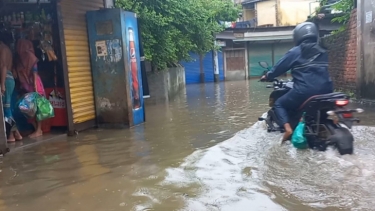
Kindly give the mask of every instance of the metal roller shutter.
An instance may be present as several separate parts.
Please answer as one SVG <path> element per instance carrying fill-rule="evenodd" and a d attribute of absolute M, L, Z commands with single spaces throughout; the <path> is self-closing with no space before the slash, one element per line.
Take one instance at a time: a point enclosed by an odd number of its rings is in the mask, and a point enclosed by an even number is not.
<path fill-rule="evenodd" d="M 199 57 L 198 55 L 194 53 L 190 53 L 191 58 L 192 57 L 193 61 L 189 62 L 181 62 L 181 65 L 185 67 L 185 72 L 186 84 L 189 84 L 200 83 L 200 70 Z M 203 59 L 203 65 L 205 76 L 205 82 L 214 82 L 214 71 L 213 56 L 213 52 L 211 51 L 207 53 L 206 54 Z M 219 73 L 219 80 L 222 81 L 224 80 L 224 62 L 223 53 L 220 51 L 218 51 Z"/>
<path fill-rule="evenodd" d="M 96 10 L 103 8 L 103 0 L 78 1 L 74 0 L 61 0 L 61 10 L 63 21 L 63 28 L 64 32 L 66 53 L 68 69 L 69 86 L 71 98 L 71 103 L 73 115 L 73 123 L 76 124 L 86 122 L 95 119 L 95 113 L 92 76 L 91 69 L 90 57 L 86 19 L 85 15 L 87 11 Z"/>
<path fill-rule="evenodd" d="M 262 61 L 266 61 L 270 65 L 272 65 L 272 44 L 264 43 L 250 43 L 248 48 L 249 64 L 249 76 L 252 77 L 257 77 L 262 76 L 265 69 L 259 66 L 258 62 Z"/>
<path fill-rule="evenodd" d="M 275 43 L 274 46 L 274 54 L 275 60 L 274 58 L 275 64 L 290 50 L 290 49 L 294 47 L 294 44 L 291 42 L 287 42 L 283 43 Z"/>

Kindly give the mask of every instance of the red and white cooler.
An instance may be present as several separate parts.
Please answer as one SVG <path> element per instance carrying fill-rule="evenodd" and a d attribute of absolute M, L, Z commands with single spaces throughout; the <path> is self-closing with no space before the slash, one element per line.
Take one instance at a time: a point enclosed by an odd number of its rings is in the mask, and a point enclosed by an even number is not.
<path fill-rule="evenodd" d="M 51 126 L 58 127 L 63 127 L 68 125 L 67 110 L 66 106 L 65 89 L 61 87 L 58 87 L 54 88 L 46 88 L 45 90 L 47 99 L 49 100 L 52 105 L 54 109 L 55 117 L 50 119 L 51 123 Z"/>

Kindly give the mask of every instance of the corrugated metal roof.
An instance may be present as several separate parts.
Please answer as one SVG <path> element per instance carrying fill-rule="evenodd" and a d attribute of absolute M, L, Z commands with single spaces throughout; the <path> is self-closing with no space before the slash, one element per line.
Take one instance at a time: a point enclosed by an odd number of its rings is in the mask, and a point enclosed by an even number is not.
<path fill-rule="evenodd" d="M 261 32 L 248 32 L 244 33 L 244 37 L 246 38 L 251 37 L 259 37 L 276 36 L 286 36 L 291 35 L 289 36 L 293 35 L 293 31 L 291 30 L 287 31 L 277 31 Z"/>
<path fill-rule="evenodd" d="M 242 3 L 242 5 L 254 3 L 262 1 L 265 1 L 263 0 L 245 0 L 243 1 L 242 1 L 241 5 Z"/>
<path fill-rule="evenodd" d="M 237 39 L 233 40 L 236 42 L 247 41 L 263 41 L 282 40 L 292 40 L 293 38 L 293 31 L 274 31 L 272 32 L 250 32 L 244 33 L 244 38 Z"/>

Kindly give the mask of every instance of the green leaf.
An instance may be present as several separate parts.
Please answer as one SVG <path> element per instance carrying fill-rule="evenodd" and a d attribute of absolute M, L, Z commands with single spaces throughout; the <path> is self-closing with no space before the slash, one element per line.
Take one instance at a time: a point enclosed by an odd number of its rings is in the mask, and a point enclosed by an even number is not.
<path fill-rule="evenodd" d="M 344 14 L 342 16 L 336 17 L 332 19 L 332 22 L 336 22 L 341 23 L 344 25 L 338 29 L 337 32 L 341 32 L 346 30 L 347 26 L 348 21 L 349 23 L 351 12 L 354 8 L 354 0 L 342 0 L 336 4 L 332 5 L 332 9 L 339 11 L 340 11 Z"/>

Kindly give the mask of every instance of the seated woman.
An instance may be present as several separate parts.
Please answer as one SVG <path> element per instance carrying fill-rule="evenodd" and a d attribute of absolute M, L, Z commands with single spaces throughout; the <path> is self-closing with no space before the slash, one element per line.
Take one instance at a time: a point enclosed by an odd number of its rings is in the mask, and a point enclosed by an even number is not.
<path fill-rule="evenodd" d="M 17 52 L 15 69 L 17 77 L 20 83 L 20 94 L 24 94 L 32 92 L 36 92 L 45 97 L 45 93 L 43 85 L 41 80 L 38 74 L 38 70 L 37 65 L 38 60 L 35 54 L 32 42 L 28 40 L 22 39 L 17 40 L 17 49 L 16 47 Z M 42 127 L 41 123 L 33 119 L 31 123 L 35 126 L 35 132 L 28 136 L 31 138 L 35 138 L 43 135 L 41 128 Z"/>

